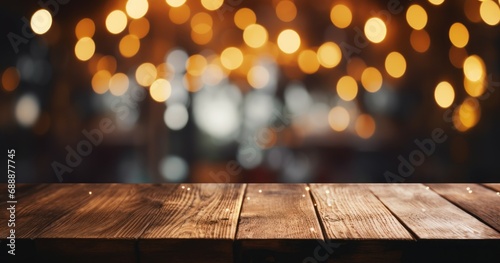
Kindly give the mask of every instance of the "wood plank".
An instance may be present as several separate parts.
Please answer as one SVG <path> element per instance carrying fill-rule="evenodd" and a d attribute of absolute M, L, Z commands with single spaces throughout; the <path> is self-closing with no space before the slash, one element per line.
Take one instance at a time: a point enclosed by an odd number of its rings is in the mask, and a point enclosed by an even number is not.
<path fill-rule="evenodd" d="M 428 188 L 421 184 L 373 184 L 368 187 L 397 217 L 421 239 L 496 239 L 500 238 L 500 234 L 490 227 L 484 224 L 475 218 L 449 202 Z"/>
<path fill-rule="evenodd" d="M 165 262 L 166 257 L 171 262 L 232 262 L 233 256 L 233 241 L 235 237 L 241 205 L 245 188 L 244 184 L 190 184 L 177 187 L 173 193 L 167 198 L 157 217 L 151 223 L 140 237 L 138 244 L 141 262 Z M 195 247 L 197 252 L 192 252 Z"/>
<path fill-rule="evenodd" d="M 399 222 L 391 213 L 369 190 L 366 185 L 352 184 L 310 184 L 311 190 L 321 222 L 325 230 L 325 238 L 332 239 L 355 240 L 368 240 L 372 239 L 381 240 L 413 240 L 412 235 Z"/>
<path fill-rule="evenodd" d="M 18 202 L 16 212 L 16 259 L 20 262 L 32 262 L 40 260 L 37 256 L 34 239 L 48 227 L 52 223 L 71 211 L 76 209 L 90 200 L 89 189 L 97 193 L 106 190 L 107 185 L 97 185 L 81 184 L 77 185 L 71 184 L 49 184 L 45 186 L 34 186 L 33 190 L 38 189 L 22 197 Z"/>
<path fill-rule="evenodd" d="M 500 183 L 487 183 L 482 185 L 484 185 L 484 186 L 494 190 L 497 191 L 497 195 L 499 195 L 500 197 Z"/>
<path fill-rule="evenodd" d="M 318 246 L 318 241 L 323 241 L 323 234 L 310 196 L 305 184 L 248 184 L 240 217 L 237 236 L 237 249 L 239 256 L 238 260 L 245 262 L 301 262 L 313 253 Z"/>
<path fill-rule="evenodd" d="M 480 219 L 487 224 L 499 231 L 500 231 L 500 196 L 496 196 L 496 192 L 482 186 L 475 184 L 425 184 L 433 190 L 451 202 Z"/>
<path fill-rule="evenodd" d="M 72 211 L 49 226 L 37 237 L 36 244 L 38 252 L 46 261 L 71 262 L 109 262 L 110 260 L 124 262 L 137 262 L 137 255 L 135 248 L 136 240 L 159 212 L 164 201 L 171 192 L 175 189 L 176 185 L 169 184 L 161 185 L 153 185 L 149 184 L 139 185 L 118 184 L 110 186 L 107 191 L 99 193 L 92 192 L 93 198 L 86 204 Z"/>

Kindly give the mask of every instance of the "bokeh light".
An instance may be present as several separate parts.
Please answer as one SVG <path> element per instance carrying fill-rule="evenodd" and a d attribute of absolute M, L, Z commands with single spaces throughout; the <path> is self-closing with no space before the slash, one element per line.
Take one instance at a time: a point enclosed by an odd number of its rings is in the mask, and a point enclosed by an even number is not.
<path fill-rule="evenodd" d="M 382 42 L 385 38 L 387 33 L 387 28 L 385 24 L 381 19 L 376 17 L 372 17 L 366 21 L 364 28 L 364 33 L 368 40 L 374 43 L 378 43 Z"/>
<path fill-rule="evenodd" d="M 82 61 L 86 61 L 90 59 L 94 54 L 95 50 L 95 44 L 93 40 L 88 37 L 84 37 L 79 40 L 78 41 L 75 46 L 74 51 L 77 58 L 78 59 Z"/>
<path fill-rule="evenodd" d="M 109 32 L 113 34 L 118 34 L 120 33 L 126 28 L 127 24 L 127 18 L 126 14 L 122 11 L 118 10 L 114 10 L 107 16 L 106 21 L 106 27 Z"/>
<path fill-rule="evenodd" d="M 126 7 L 126 11 L 129 16 L 130 17 L 134 19 L 138 19 L 144 16 L 147 12 L 149 8 L 149 4 L 147 0 L 128 0 L 125 7 Z"/>
<path fill-rule="evenodd" d="M 117 67 L 117 63 L 116 58 L 110 55 L 106 55 L 108 56 L 104 56 L 98 60 L 96 71 L 102 70 L 106 70 L 113 74 L 116 72 Z"/>
<path fill-rule="evenodd" d="M 457 22 L 452 25 L 449 30 L 449 38 L 452 44 L 458 48 L 462 48 L 466 46 L 469 40 L 469 33 L 466 27 L 461 23 Z"/>
<path fill-rule="evenodd" d="M 224 2 L 224 0 L 201 0 L 201 3 L 204 8 L 210 11 L 212 11 L 216 10 L 222 6 Z"/>
<path fill-rule="evenodd" d="M 319 47 L 317 53 L 317 57 L 319 62 L 323 67 L 328 68 L 332 68 L 336 66 L 340 63 L 342 57 L 342 53 L 339 46 L 336 43 L 332 42 L 326 42 Z"/>
<path fill-rule="evenodd" d="M 381 88 L 383 81 L 383 79 L 382 75 L 378 69 L 374 67 L 369 67 L 364 70 L 362 74 L 361 79 L 362 84 L 366 91 L 371 92 L 371 93 L 376 92 Z"/>
<path fill-rule="evenodd" d="M 471 55 L 465 59 L 463 67 L 464 74 L 469 80 L 474 81 L 478 81 L 483 77 L 485 76 L 485 66 L 483 61 L 479 56 L 475 55 Z"/>
<path fill-rule="evenodd" d="M 428 0 L 431 4 L 436 5 L 440 5 L 446 0 Z"/>
<path fill-rule="evenodd" d="M 275 8 L 276 14 L 279 19 L 284 22 L 289 22 L 294 20 L 297 14 L 297 9 L 294 3 L 294 2 L 287 0 L 281 0 L 283 1 L 279 1 Z"/>
<path fill-rule="evenodd" d="M 328 116 L 328 120 L 331 128 L 335 131 L 340 132 L 345 130 L 349 126 L 350 120 L 350 116 L 348 112 L 344 107 L 340 106 L 335 106 L 337 107 L 332 108 L 329 113 Z"/>
<path fill-rule="evenodd" d="M 46 33 L 51 28 L 52 24 L 52 16 L 49 11 L 48 11 L 44 9 L 40 9 L 33 14 L 31 18 L 30 25 L 34 33 L 41 35 Z"/>
<path fill-rule="evenodd" d="M 207 66 L 207 61 L 205 57 L 199 54 L 195 54 L 188 58 L 186 62 L 186 71 L 190 74 L 194 76 L 198 76 L 202 75 Z"/>
<path fill-rule="evenodd" d="M 222 52 L 220 57 L 222 65 L 226 68 L 230 70 L 232 70 L 236 69 L 242 65 L 243 61 L 243 54 L 240 49 L 239 49 L 235 47 L 229 47 Z"/>
<path fill-rule="evenodd" d="M 185 106 L 182 104 L 176 103 L 178 104 L 175 104 L 169 105 L 165 111 L 164 116 L 164 121 L 167 127 L 172 130 L 179 130 L 183 129 L 186 125 L 189 119 L 189 115 L 187 110 Z"/>
<path fill-rule="evenodd" d="M 191 11 L 188 5 L 181 5 L 179 6 L 170 8 L 168 14 L 170 19 L 174 24 L 178 24 L 178 25 L 186 23 L 189 19 L 191 14 Z"/>
<path fill-rule="evenodd" d="M 298 59 L 298 65 L 301 70 L 305 73 L 308 74 L 312 74 L 318 71 L 320 64 L 318 60 L 316 52 L 312 50 L 307 49 L 300 52 Z"/>
<path fill-rule="evenodd" d="M 164 102 L 170 97 L 171 93 L 171 86 L 169 82 L 165 79 L 159 79 L 155 80 L 152 84 L 149 91 L 150 91 L 150 95 L 153 100 L 159 102 Z"/>
<path fill-rule="evenodd" d="M 151 63 L 146 62 L 146 63 L 141 64 L 137 69 L 135 73 L 136 82 L 140 85 L 144 87 L 148 87 L 149 86 L 153 83 L 156 78 L 158 74 L 156 67 Z"/>
<path fill-rule="evenodd" d="M 88 18 L 84 18 L 77 23 L 75 30 L 75 34 L 78 40 L 84 37 L 88 37 L 92 38 L 95 32 L 95 24 L 92 19 Z"/>
<path fill-rule="evenodd" d="M 399 78 L 403 76 L 406 70 L 406 61 L 403 55 L 398 52 L 392 52 L 387 55 L 387 56 L 385 60 L 385 68 L 388 74 L 393 77 L 395 78 Z"/>
<path fill-rule="evenodd" d="M 213 22 L 213 20 L 211 16 L 207 13 L 203 12 L 199 12 L 192 17 L 190 22 L 192 30 L 197 33 L 200 34 L 204 34 L 212 30 Z"/>
<path fill-rule="evenodd" d="M 450 83 L 446 81 L 442 81 L 437 85 L 434 92 L 434 96 L 435 100 L 439 107 L 443 108 L 447 108 L 450 107 L 453 102 L 455 97 L 455 93 L 453 88 L 451 84 Z"/>
<path fill-rule="evenodd" d="M 235 24 L 238 28 L 243 30 L 248 26 L 256 23 L 256 16 L 252 9 L 246 8 L 241 8 L 235 13 L 234 18 L 234 22 Z"/>
<path fill-rule="evenodd" d="M 358 92 L 358 86 L 356 80 L 350 76 L 342 76 L 338 81 L 336 87 L 337 93 L 341 99 L 345 101 L 349 101 L 353 100 L 356 96 Z"/>
<path fill-rule="evenodd" d="M 301 44 L 301 40 L 299 34 L 295 31 L 291 29 L 286 29 L 281 32 L 278 36 L 277 42 L 279 47 L 281 51 L 288 54 L 292 54 L 298 50 Z"/>
<path fill-rule="evenodd" d="M 253 24 L 248 26 L 244 29 L 243 36 L 244 41 L 249 47 L 256 48 L 262 47 L 268 40 L 268 34 L 266 29 L 261 25 L 255 24 Z"/>
<path fill-rule="evenodd" d="M 129 87 L 129 80 L 127 75 L 123 73 L 116 73 L 110 78 L 109 83 L 109 89 L 110 93 L 116 96 L 120 96 L 126 93 Z"/>
<path fill-rule="evenodd" d="M 491 26 L 493 26 L 497 25 L 500 21 L 500 9 L 499 4 L 491 0 L 485 0 L 481 2 L 480 9 L 480 15 L 483 21 L 487 24 Z"/>
<path fill-rule="evenodd" d="M 184 2 L 185 4 L 186 0 L 166 0 L 166 3 L 172 7 L 178 7 L 184 5 Z"/>
<path fill-rule="evenodd" d="M 119 48 L 121 55 L 127 58 L 128 58 L 132 57 L 136 55 L 140 48 L 140 41 L 138 37 L 134 35 L 125 35 L 121 40 L 119 44 Z"/>
<path fill-rule="evenodd" d="M 452 65 L 457 68 L 462 68 L 465 60 L 468 56 L 466 49 L 462 48 L 458 48 L 454 46 L 451 46 L 449 50 L 449 58 Z"/>
<path fill-rule="evenodd" d="M 410 26 L 411 27 L 416 30 L 420 30 L 424 28 L 426 26 L 428 18 L 427 13 L 424 8 L 419 5 L 415 4 L 409 7 L 406 13 L 406 18 L 407 22 Z"/>
<path fill-rule="evenodd" d="M 106 93 L 109 89 L 110 80 L 111 78 L 111 74 L 109 71 L 105 70 L 98 70 L 100 71 L 96 72 L 92 78 L 91 83 L 93 91 L 98 94 L 102 94 Z"/>
<path fill-rule="evenodd" d="M 21 96 L 17 102 L 15 108 L 15 115 L 16 119 L 20 125 L 27 128 L 33 126 L 37 120 L 40 114 L 40 104 L 38 98 L 34 95 L 29 93 Z"/>
<path fill-rule="evenodd" d="M 265 67 L 258 65 L 251 68 L 248 73 L 247 78 L 248 83 L 254 88 L 259 89 L 263 88 L 267 86 L 270 80 L 270 73 Z"/>
<path fill-rule="evenodd" d="M 431 40 L 429 35 L 425 29 L 421 29 L 423 30 L 412 30 L 412 32 L 410 36 L 410 42 L 413 49 L 418 52 L 423 53 L 427 51 L 429 49 Z"/>
<path fill-rule="evenodd" d="M 331 21 L 336 27 L 341 28 L 345 28 L 349 26 L 351 24 L 352 20 L 352 13 L 350 9 L 346 5 L 340 4 L 336 4 L 338 5 L 333 6 L 330 12 L 330 19 Z"/>
<path fill-rule="evenodd" d="M 356 134 L 360 137 L 364 139 L 368 139 L 370 138 L 374 135 L 376 128 L 376 123 L 375 121 L 370 115 L 366 114 L 362 114 L 357 117 L 355 124 L 355 128 Z"/>
<path fill-rule="evenodd" d="M 129 25 L 129 34 L 134 35 L 140 39 L 144 38 L 149 32 L 150 28 L 150 24 L 148 20 L 148 19 L 143 17 L 143 18 L 136 19 L 131 21 Z"/>
<path fill-rule="evenodd" d="M 11 91 L 15 90 L 18 86 L 20 81 L 20 74 L 16 67 L 9 67 L 3 72 L 2 77 L 2 85 L 5 91 Z"/>

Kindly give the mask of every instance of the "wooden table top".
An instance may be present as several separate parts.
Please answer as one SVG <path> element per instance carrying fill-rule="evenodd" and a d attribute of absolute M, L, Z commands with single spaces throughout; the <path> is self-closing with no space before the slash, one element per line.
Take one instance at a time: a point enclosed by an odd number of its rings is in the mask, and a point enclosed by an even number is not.
<path fill-rule="evenodd" d="M 18 184 L 16 191 L 16 257 L 11 256 L 5 251 L 0 259 L 18 262 L 269 262 L 380 262 L 500 262 L 500 184 L 36 184 Z M 6 184 L 0 184 L 2 207 L 0 230 L 3 237 L 7 236 L 10 229 L 6 223 L 9 217 Z M 2 239 L 0 246 L 5 247 L 6 239 Z"/>

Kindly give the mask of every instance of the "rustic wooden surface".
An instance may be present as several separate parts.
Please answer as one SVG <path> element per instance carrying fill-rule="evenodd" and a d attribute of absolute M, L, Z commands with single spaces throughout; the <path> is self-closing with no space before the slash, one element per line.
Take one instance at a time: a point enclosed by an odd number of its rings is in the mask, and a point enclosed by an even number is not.
<path fill-rule="evenodd" d="M 6 255 L 4 238 L 0 243 L 3 247 L 0 262 L 278 262 L 499 262 L 500 232 L 499 226 L 500 210 L 500 184 L 287 184 L 153 184 L 136 185 L 114 184 L 18 184 L 16 191 L 16 259 Z M 5 192 L 0 199 L 2 206 L 0 230 L 4 237 L 9 230 L 5 222 L 8 218 L 6 184 L 1 184 L 0 189 Z"/>
<path fill-rule="evenodd" d="M 408 227 L 416 234 L 419 239 L 500 239 L 500 234 L 490 227 L 484 224 L 466 212 L 457 207 L 434 192 L 428 187 L 421 184 L 382 184 L 380 185 L 371 185 L 370 190 Z"/>

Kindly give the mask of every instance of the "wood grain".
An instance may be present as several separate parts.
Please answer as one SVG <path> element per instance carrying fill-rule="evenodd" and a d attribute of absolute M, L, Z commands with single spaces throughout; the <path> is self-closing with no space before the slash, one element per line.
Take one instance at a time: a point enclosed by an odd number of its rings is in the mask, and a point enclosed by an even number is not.
<path fill-rule="evenodd" d="M 413 240 L 412 236 L 398 221 L 391 213 L 370 191 L 365 185 L 333 184 L 310 184 L 311 190 L 321 222 L 325 230 L 325 238 L 332 239 L 357 240 L 368 240 L 372 239 L 383 240 Z"/>
<path fill-rule="evenodd" d="M 500 183 L 486 183 L 488 184 L 483 184 L 484 186 L 494 190 L 498 192 L 499 192 L 498 196 L 499 194 L 500 196 Z"/>
<path fill-rule="evenodd" d="M 233 258 L 233 241 L 235 237 L 241 205 L 245 188 L 243 184 L 191 184 L 178 186 L 175 190 L 166 200 L 158 215 L 151 223 L 139 239 L 140 260 L 144 262 L 164 262 L 166 257 L 171 262 L 231 262 Z"/>
<path fill-rule="evenodd" d="M 449 202 L 431 190 L 420 184 L 382 184 L 378 185 L 370 185 L 369 188 L 397 217 L 421 239 L 496 239 L 500 238 L 500 234 L 490 227 L 484 224 L 475 218 Z"/>
<path fill-rule="evenodd" d="M 175 189 L 176 185 L 167 184 L 163 185 L 133 185 L 120 184 L 109 187 L 106 191 L 97 192 L 92 191 L 91 200 L 87 203 L 65 215 L 46 228 L 44 232 L 39 235 L 36 244 L 37 250 L 46 260 L 64 262 L 76 258 L 81 262 L 95 261 L 100 262 L 107 262 L 111 259 L 122 262 L 136 262 L 137 254 L 135 250 L 136 239 L 143 233 L 145 229 L 158 214 L 167 196 Z M 61 254 L 61 247 L 66 247 Z"/>
<path fill-rule="evenodd" d="M 302 262 L 306 258 L 314 253 L 315 248 L 319 246 L 318 241 L 323 241 L 323 234 L 310 196 L 305 184 L 248 184 L 241 213 L 237 236 L 237 244 L 239 259 L 243 262 Z"/>
<path fill-rule="evenodd" d="M 425 184 L 433 190 L 451 202 L 468 212 L 481 219 L 481 220 L 497 230 L 500 231 L 500 196 L 497 196 L 496 192 L 476 184 Z"/>

